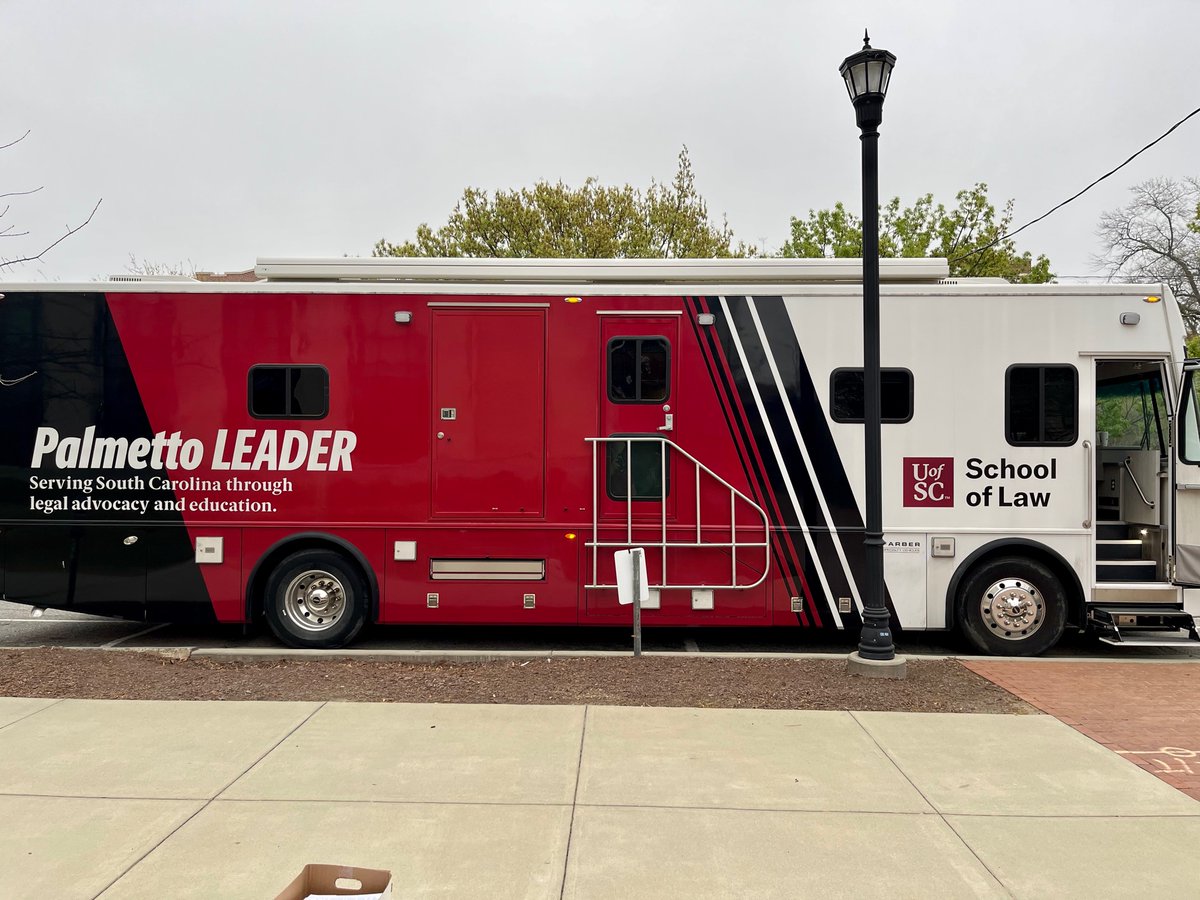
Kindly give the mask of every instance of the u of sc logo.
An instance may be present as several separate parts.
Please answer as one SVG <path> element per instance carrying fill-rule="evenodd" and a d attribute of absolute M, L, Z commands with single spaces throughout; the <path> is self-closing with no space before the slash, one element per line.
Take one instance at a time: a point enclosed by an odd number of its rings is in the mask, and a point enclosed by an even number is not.
<path fill-rule="evenodd" d="M 903 479 L 904 507 L 952 507 L 954 502 L 953 498 L 954 476 L 954 461 L 952 457 L 905 457 L 903 461 L 904 470 Z"/>

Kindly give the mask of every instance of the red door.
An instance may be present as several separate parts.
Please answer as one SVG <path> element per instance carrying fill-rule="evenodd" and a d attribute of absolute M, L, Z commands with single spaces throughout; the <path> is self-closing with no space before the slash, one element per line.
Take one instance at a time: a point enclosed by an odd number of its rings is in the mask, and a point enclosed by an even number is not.
<path fill-rule="evenodd" d="M 431 513 L 436 517 L 503 518 L 543 516 L 545 462 L 545 309 L 466 309 L 439 309 L 432 312 L 433 399 L 430 426 L 433 432 Z"/>
<path fill-rule="evenodd" d="M 602 372 L 600 436 L 658 436 L 673 441 L 679 426 L 678 342 L 679 316 L 645 316 L 605 315 L 601 321 Z M 599 447 L 600 517 L 625 519 L 628 513 L 626 496 L 632 496 L 632 514 L 635 519 L 662 518 L 660 499 L 665 492 L 667 517 L 672 519 L 675 505 L 672 487 L 674 463 L 669 450 L 663 460 L 663 445 L 656 443 L 633 443 L 611 442 Z"/>

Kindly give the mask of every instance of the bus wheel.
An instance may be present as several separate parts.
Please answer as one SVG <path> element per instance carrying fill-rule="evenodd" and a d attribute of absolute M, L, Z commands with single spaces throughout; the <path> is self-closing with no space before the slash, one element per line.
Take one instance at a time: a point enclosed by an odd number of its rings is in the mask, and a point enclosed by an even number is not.
<path fill-rule="evenodd" d="M 365 623 L 368 606 L 368 592 L 360 571 L 340 554 L 326 550 L 305 550 L 287 557 L 273 572 L 266 585 L 265 614 L 272 631 L 284 643 L 295 648 L 339 648 L 351 643 Z"/>
<path fill-rule="evenodd" d="M 994 655 L 1029 656 L 1041 654 L 1056 644 L 1064 632 L 1067 606 L 1063 587 L 1051 571 L 1039 562 L 1019 557 L 1005 557 L 988 561 L 972 571 L 960 590 L 957 608 L 959 623 L 968 641 L 981 651 Z"/>

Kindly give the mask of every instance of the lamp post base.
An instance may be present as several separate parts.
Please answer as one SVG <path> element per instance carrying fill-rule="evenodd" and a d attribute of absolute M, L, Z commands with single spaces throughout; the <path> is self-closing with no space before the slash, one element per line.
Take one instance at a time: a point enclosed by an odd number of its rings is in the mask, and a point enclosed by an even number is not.
<path fill-rule="evenodd" d="M 885 660 L 864 658 L 856 650 L 847 657 L 847 674 L 867 677 L 900 680 L 906 679 L 906 658 L 898 656 Z"/>

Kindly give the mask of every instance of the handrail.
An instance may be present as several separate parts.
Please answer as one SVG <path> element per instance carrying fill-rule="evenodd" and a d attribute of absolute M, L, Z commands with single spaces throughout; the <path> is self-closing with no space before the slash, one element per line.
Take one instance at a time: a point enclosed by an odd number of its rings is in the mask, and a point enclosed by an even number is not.
<path fill-rule="evenodd" d="M 1085 468 L 1086 486 L 1086 502 L 1085 517 L 1081 527 L 1088 529 L 1092 527 L 1092 517 L 1094 513 L 1094 497 L 1095 481 L 1093 473 L 1094 469 L 1094 455 L 1092 451 L 1092 443 L 1085 439 L 1082 444 L 1085 455 L 1086 464 Z"/>
<path fill-rule="evenodd" d="M 633 547 L 632 445 L 636 443 L 654 443 L 660 445 L 660 494 L 656 501 L 660 504 L 660 540 L 636 542 L 660 550 L 661 570 L 659 583 L 650 585 L 660 589 L 721 589 L 744 590 L 758 586 L 766 579 L 770 568 L 769 523 L 765 511 L 753 500 L 673 441 L 657 435 L 592 437 L 584 439 L 592 445 L 592 472 L 593 492 L 592 537 L 586 544 L 592 551 L 592 568 L 589 588 L 615 588 L 615 584 L 599 584 L 597 578 L 600 548 Z M 623 443 L 626 449 L 625 497 L 626 517 L 624 542 L 599 541 L 599 492 L 600 486 L 598 444 Z M 668 537 L 666 493 L 667 489 L 667 451 L 668 447 L 695 466 L 696 516 L 695 541 L 671 541 Z M 729 549 L 731 557 L 731 576 L 728 584 L 675 584 L 667 582 L 667 552 L 669 547 Z M 729 541 L 703 541 L 700 496 L 701 470 L 730 493 L 730 508 Z M 739 499 L 751 508 L 761 520 L 763 541 L 738 541 L 737 503 Z M 739 584 L 737 566 L 739 548 L 763 550 L 763 567 L 760 575 L 753 583 Z"/>
<path fill-rule="evenodd" d="M 1145 494 L 1142 490 L 1134 474 L 1130 465 L 1131 457 L 1126 456 L 1123 464 L 1125 469 L 1134 485 L 1144 504 L 1151 508 L 1155 508 L 1155 502 L 1147 498 Z"/>

